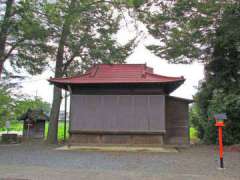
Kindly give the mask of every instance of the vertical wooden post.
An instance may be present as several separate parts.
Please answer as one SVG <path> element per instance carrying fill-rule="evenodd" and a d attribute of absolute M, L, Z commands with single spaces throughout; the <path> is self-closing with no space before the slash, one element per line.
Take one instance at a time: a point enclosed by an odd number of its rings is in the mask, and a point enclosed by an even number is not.
<path fill-rule="evenodd" d="M 222 132 L 222 126 L 218 126 L 218 130 L 219 140 L 219 150 L 220 164 L 220 168 L 224 168 L 223 159 L 223 147 Z"/>
<path fill-rule="evenodd" d="M 65 104 L 64 115 L 64 144 L 66 141 L 66 125 L 67 111 L 67 92 L 65 89 L 65 102 L 64 106 Z"/>
<path fill-rule="evenodd" d="M 220 166 L 220 168 L 224 168 L 223 159 L 223 142 L 222 129 L 223 125 L 224 127 L 224 122 L 222 121 L 216 121 L 216 122 L 215 126 L 218 127 L 218 135 L 219 149 Z"/>
<path fill-rule="evenodd" d="M 72 103 L 71 104 L 72 95 L 72 91 L 71 86 L 68 85 L 67 87 L 69 92 L 70 98 L 70 99 L 69 103 L 70 101 L 69 106 L 69 117 L 68 115 L 69 119 L 69 129 L 68 133 L 69 131 L 69 137 L 68 146 L 70 149 L 71 143 L 70 145 L 71 139 L 71 131 L 70 133 L 71 127 L 71 116 L 72 112 L 71 114 L 72 108 L 71 109 Z"/>
<path fill-rule="evenodd" d="M 215 114 L 214 116 L 215 122 L 216 120 L 215 126 L 218 127 L 218 136 L 219 150 L 220 166 L 220 168 L 224 168 L 223 157 L 223 142 L 222 127 L 224 127 L 224 120 L 228 119 L 227 118 L 227 117 L 226 113 L 222 113 L 220 114 Z M 211 120 L 210 118 L 209 120 Z"/>

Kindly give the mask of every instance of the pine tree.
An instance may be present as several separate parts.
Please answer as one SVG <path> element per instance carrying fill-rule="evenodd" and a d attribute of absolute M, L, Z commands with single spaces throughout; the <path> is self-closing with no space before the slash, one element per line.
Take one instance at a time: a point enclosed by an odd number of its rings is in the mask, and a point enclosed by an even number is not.
<path fill-rule="evenodd" d="M 34 1 L 29 1 L 27 0 L 23 1 L 5 0 L 0 6 L 1 15 L 0 20 L 0 78 L 2 74 L 4 69 L 4 64 L 8 61 L 15 71 L 25 68 L 24 69 L 31 74 L 36 74 L 41 73 L 44 68 L 48 63 L 47 58 L 51 49 L 46 43 L 48 36 L 48 31 L 45 26 L 43 22 L 39 19 L 39 4 Z"/>
<path fill-rule="evenodd" d="M 114 3 L 106 1 L 93 2 L 76 0 L 66 1 L 68 0 L 64 0 L 54 3 L 45 3 L 44 8 L 48 26 L 52 33 L 52 44 L 57 46 L 55 61 L 56 59 L 55 72 L 55 77 L 60 77 L 72 75 L 76 73 L 84 72 L 88 67 L 96 63 L 124 63 L 125 58 L 131 53 L 134 43 L 134 39 L 125 45 L 119 45 L 113 36 L 118 30 L 121 17 L 118 13 Z M 53 93 L 53 98 L 52 109 L 50 115 L 50 119 L 48 135 L 48 143 L 57 143 L 57 134 L 58 120 L 61 101 L 61 89 L 55 86 Z"/>

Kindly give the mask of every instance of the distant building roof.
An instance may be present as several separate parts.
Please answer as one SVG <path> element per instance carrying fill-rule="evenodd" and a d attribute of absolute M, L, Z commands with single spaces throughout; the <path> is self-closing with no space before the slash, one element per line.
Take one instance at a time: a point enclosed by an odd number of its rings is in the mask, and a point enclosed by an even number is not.
<path fill-rule="evenodd" d="M 68 85 L 76 85 L 103 84 L 156 84 L 177 83 L 178 85 L 182 84 L 185 80 L 183 76 L 179 77 L 173 77 L 165 76 L 153 73 L 153 69 L 149 67 L 144 64 L 97 64 L 92 67 L 84 74 L 72 77 L 60 78 L 53 78 L 49 79 L 49 82 L 53 83 L 59 86 Z"/>
<path fill-rule="evenodd" d="M 42 121 L 42 120 L 44 121 L 49 120 L 49 117 L 46 115 L 42 109 L 28 109 L 27 112 L 26 112 L 19 117 L 18 120 L 25 120 L 30 119 L 34 121 Z"/>

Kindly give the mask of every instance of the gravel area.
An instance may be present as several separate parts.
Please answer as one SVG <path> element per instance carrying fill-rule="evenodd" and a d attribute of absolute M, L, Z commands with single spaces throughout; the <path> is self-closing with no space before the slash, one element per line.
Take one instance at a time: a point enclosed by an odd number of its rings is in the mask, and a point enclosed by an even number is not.
<path fill-rule="evenodd" d="M 195 146 L 184 149 L 180 149 L 180 153 L 150 153 L 136 152 L 132 153 L 122 152 L 104 152 L 70 151 L 57 151 L 56 148 L 60 146 L 49 146 L 39 143 L 26 143 L 18 145 L 0 145 L 0 179 L 5 180 L 33 180 L 37 179 L 44 180 L 64 179 L 68 180 L 72 179 L 89 180 L 136 180 L 171 180 L 175 179 L 184 180 L 192 179 L 201 180 L 240 180 L 240 152 L 225 152 L 224 157 L 225 169 L 221 170 L 218 169 L 218 156 L 216 147 L 212 146 Z"/>

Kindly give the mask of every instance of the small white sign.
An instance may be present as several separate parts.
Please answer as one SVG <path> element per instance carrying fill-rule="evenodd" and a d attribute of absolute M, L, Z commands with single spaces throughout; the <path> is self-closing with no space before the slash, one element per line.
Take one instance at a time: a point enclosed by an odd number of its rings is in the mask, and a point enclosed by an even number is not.
<path fill-rule="evenodd" d="M 10 121 L 6 121 L 6 123 L 5 124 L 7 129 L 10 129 Z"/>
<path fill-rule="evenodd" d="M 215 119 L 220 120 L 226 120 L 227 118 L 227 117 L 226 113 L 221 113 L 223 114 L 215 114 L 214 117 Z"/>

